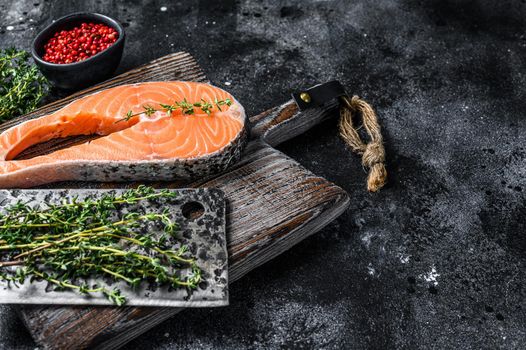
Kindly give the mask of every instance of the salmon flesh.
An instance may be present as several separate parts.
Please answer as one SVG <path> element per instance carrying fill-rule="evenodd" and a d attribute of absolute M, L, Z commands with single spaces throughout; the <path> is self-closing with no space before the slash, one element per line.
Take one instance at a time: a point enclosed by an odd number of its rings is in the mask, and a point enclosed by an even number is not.
<path fill-rule="evenodd" d="M 0 134 L 0 188 L 23 188 L 61 181 L 129 181 L 146 180 L 151 181 L 201 177 L 222 171 L 238 160 L 247 137 L 247 122 L 243 106 L 229 93 L 212 85 L 201 83 L 176 81 L 172 82 L 151 82 L 114 87 L 78 99 L 55 112 L 14 126 Z M 57 138 L 71 137 L 77 135 L 102 135 L 93 140 L 29 159 L 15 159 L 21 152 L 34 145 Z M 191 113 L 180 108 L 175 109 L 170 113 L 160 106 L 183 102 L 188 103 L 209 103 L 208 111 L 195 107 Z M 139 114 L 151 106 L 156 112 Z M 228 105 L 218 105 L 216 101 L 229 101 Z"/>

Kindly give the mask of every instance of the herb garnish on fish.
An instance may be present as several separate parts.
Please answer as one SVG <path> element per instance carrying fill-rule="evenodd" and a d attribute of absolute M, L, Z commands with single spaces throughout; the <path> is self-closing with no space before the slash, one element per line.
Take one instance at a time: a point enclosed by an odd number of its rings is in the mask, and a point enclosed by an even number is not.
<path fill-rule="evenodd" d="M 170 116 L 172 112 L 173 112 L 180 108 L 184 115 L 190 115 L 195 114 L 195 108 L 199 108 L 203 112 L 210 116 L 212 110 L 214 106 L 220 111 L 222 111 L 221 106 L 231 106 L 232 102 L 230 99 L 220 100 L 215 99 L 213 103 L 207 101 L 203 99 L 199 102 L 192 103 L 188 102 L 186 98 L 180 102 L 176 102 L 172 105 L 166 104 L 159 104 L 160 109 L 155 109 L 154 107 L 147 105 L 143 106 L 144 110 L 133 114 L 133 111 L 128 111 L 125 117 L 115 122 L 128 121 L 133 117 L 138 116 L 144 114 L 149 117 L 153 114 L 158 111 L 164 111 Z"/>

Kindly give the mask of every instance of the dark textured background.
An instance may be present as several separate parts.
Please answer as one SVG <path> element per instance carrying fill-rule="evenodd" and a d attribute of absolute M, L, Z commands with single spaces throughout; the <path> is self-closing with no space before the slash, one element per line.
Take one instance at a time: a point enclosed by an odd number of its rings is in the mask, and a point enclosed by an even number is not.
<path fill-rule="evenodd" d="M 36 33 L 54 18 L 79 10 L 98 11 L 120 19 L 127 27 L 127 44 L 120 72 L 171 52 L 186 50 L 193 53 L 214 83 L 231 91 L 253 114 L 287 100 L 290 91 L 335 78 L 376 106 L 384 128 L 388 157 L 389 187 L 374 196 L 364 190 L 365 175 L 358 158 L 351 155 L 337 135 L 335 122 L 330 122 L 279 147 L 318 175 L 322 175 L 346 189 L 353 198 L 349 210 L 333 224 L 232 286 L 230 308 L 186 311 L 129 344 L 132 349 L 203 348 L 403 348 L 519 349 L 526 347 L 526 132 L 526 1 L 444 1 L 315 1 L 132 1 L 122 2 L 70 0 L 56 1 L 0 0 L 0 48 L 13 44 L 27 49 Z M 20 321 L 8 307 L 0 306 L 0 349 L 30 349 L 35 347 Z"/>

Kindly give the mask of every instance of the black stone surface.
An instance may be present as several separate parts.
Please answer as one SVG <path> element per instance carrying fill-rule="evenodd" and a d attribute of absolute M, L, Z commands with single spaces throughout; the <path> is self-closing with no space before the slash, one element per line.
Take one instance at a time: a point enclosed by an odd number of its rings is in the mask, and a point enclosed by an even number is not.
<path fill-rule="evenodd" d="M 131 1 L 125 2 L 85 1 L 2 0 L 0 7 L 0 47 L 14 44 L 27 49 L 35 33 L 52 19 L 77 10 L 99 11 L 117 17 L 126 24 L 128 39 L 120 72 L 170 52 L 185 50 L 193 53 L 214 83 L 231 91 L 253 114 L 287 100 L 291 91 L 335 78 L 376 106 L 384 128 L 388 156 L 389 186 L 378 195 L 365 193 L 365 172 L 337 135 L 335 122 L 330 122 L 283 145 L 281 149 L 313 171 L 344 187 L 353 197 L 350 209 L 326 229 L 231 286 L 231 306 L 223 309 L 184 312 L 129 344 L 129 349 L 206 348 L 234 349 L 301 348 L 405 348 L 520 349 L 526 346 L 526 112 L 526 4 L 522 1 L 477 1 L 473 0 L 385 1 Z M 35 345 L 11 309 L 0 306 L 0 349 L 32 349 Z"/>

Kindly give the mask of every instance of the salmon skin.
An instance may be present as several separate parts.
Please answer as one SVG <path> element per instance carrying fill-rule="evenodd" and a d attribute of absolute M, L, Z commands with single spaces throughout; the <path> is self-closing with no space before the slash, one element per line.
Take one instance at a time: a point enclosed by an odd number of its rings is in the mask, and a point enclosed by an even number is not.
<path fill-rule="evenodd" d="M 247 121 L 243 106 L 226 91 L 208 84 L 191 82 L 174 81 L 170 82 L 151 82 L 113 87 L 76 100 L 54 113 L 21 123 L 0 134 L 0 188 L 25 188 L 55 182 L 72 180 L 103 181 L 171 180 L 185 178 L 198 178 L 222 171 L 238 160 L 247 138 Z M 16 160 L 16 156 L 30 146 L 56 138 L 92 134 L 103 135 L 97 139 L 29 159 Z M 210 103 L 209 113 L 196 107 L 191 114 L 185 114 L 182 109 L 177 109 L 168 114 L 159 104 L 172 104 L 183 101 L 190 103 L 204 101 Z M 136 114 L 144 111 L 145 106 L 158 109 L 150 115 L 141 114 L 126 118 L 128 113 Z M 232 101 L 218 106 L 214 101 Z"/>

